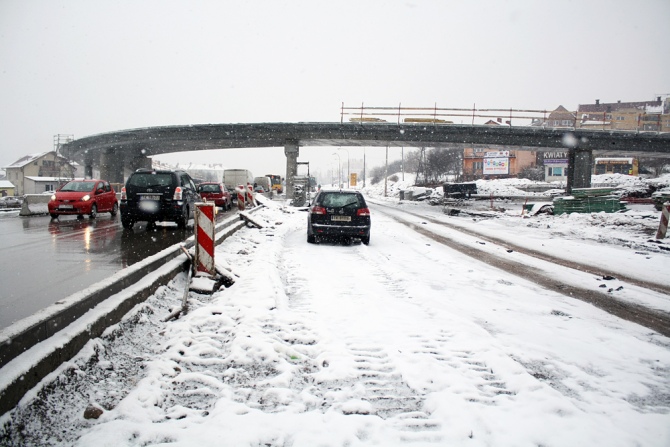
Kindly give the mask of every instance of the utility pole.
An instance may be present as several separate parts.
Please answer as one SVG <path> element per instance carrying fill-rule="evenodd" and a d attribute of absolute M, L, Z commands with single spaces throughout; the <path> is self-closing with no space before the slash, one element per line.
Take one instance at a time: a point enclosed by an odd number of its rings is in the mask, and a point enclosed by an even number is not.
<path fill-rule="evenodd" d="M 348 149 L 342 148 L 337 148 L 340 149 L 345 150 L 347 153 L 347 188 L 351 187 L 350 186 L 350 155 L 348 151 Z"/>
<path fill-rule="evenodd" d="M 364 146 L 364 154 L 363 173 L 363 188 L 365 188 L 366 184 L 366 151 Z"/>
<path fill-rule="evenodd" d="M 421 149 L 420 147 L 419 163 L 417 172 L 417 176 L 416 183 L 419 184 L 419 178 L 418 174 L 421 173 L 423 176 L 423 184 L 424 186 L 427 182 L 427 172 L 426 174 L 427 168 L 425 158 L 425 149 L 423 146 Z"/>
<path fill-rule="evenodd" d="M 387 188 L 388 168 L 388 144 L 386 147 L 386 155 L 385 166 L 384 185 L 384 197 L 387 197 Z"/>
<path fill-rule="evenodd" d="M 340 153 L 334 153 L 332 154 L 338 156 L 338 186 L 337 184 L 338 189 L 341 188 L 342 188 L 341 175 L 341 158 L 339 154 Z"/>

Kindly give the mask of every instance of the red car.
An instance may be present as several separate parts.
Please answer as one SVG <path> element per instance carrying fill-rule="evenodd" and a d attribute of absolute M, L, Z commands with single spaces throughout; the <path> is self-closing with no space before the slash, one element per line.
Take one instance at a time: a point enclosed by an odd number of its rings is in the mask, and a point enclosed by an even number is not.
<path fill-rule="evenodd" d="M 51 197 L 48 207 L 49 213 L 52 219 L 56 219 L 60 215 L 76 215 L 80 218 L 87 214 L 93 220 L 100 212 L 109 212 L 112 217 L 117 214 L 119 207 L 115 192 L 109 182 L 103 180 L 89 179 L 84 180 L 74 180 L 67 183 L 57 190 Z"/>
<path fill-rule="evenodd" d="M 225 210 L 230 210 L 232 207 L 232 198 L 230 194 L 223 184 L 215 182 L 204 182 L 197 185 L 197 190 L 203 200 L 210 202 L 214 202 L 216 206 L 221 207 Z"/>

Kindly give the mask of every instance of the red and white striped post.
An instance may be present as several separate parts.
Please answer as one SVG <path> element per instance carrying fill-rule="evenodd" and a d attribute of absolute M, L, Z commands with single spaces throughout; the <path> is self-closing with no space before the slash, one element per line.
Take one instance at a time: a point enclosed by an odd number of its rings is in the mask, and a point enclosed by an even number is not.
<path fill-rule="evenodd" d="M 661 239 L 665 238 L 667 233 L 668 223 L 670 219 L 670 202 L 665 202 L 662 206 L 661 220 L 657 234 L 655 239 Z"/>
<path fill-rule="evenodd" d="M 194 216 L 195 226 L 195 272 L 204 272 L 214 277 L 216 273 L 214 258 L 214 229 L 215 203 L 196 203 L 196 207 Z"/>
<path fill-rule="evenodd" d="M 240 211 L 244 211 L 245 207 L 245 199 L 246 195 L 245 188 L 243 185 L 238 185 L 236 189 L 237 199 L 238 210 Z"/>
<path fill-rule="evenodd" d="M 256 204 L 254 196 L 253 186 L 249 182 L 247 185 L 247 201 L 250 208 L 256 206 Z"/>

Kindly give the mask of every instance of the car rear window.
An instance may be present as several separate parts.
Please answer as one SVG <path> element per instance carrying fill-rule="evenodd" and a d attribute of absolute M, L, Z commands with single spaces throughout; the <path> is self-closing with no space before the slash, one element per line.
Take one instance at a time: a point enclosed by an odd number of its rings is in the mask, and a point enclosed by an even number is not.
<path fill-rule="evenodd" d="M 203 192 L 208 192 L 217 193 L 221 192 L 219 185 L 213 184 L 203 184 L 205 185 L 200 185 L 200 191 Z"/>
<path fill-rule="evenodd" d="M 129 185 L 143 188 L 167 186 L 171 186 L 173 182 L 171 173 L 148 173 L 136 173 L 131 176 L 128 181 Z"/>
<path fill-rule="evenodd" d="M 354 193 L 324 193 L 323 197 L 321 201 L 321 205 L 325 207 L 330 207 L 337 208 L 350 206 L 353 207 L 362 207 L 363 205 L 362 201 L 359 195 Z"/>

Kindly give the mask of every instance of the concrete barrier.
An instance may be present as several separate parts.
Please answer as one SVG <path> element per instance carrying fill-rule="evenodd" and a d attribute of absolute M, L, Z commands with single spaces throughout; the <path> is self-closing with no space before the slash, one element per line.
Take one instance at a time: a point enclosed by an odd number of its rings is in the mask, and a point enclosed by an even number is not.
<path fill-rule="evenodd" d="M 29 194 L 24 196 L 24 200 L 19 215 L 22 216 L 41 215 L 48 214 L 48 203 L 51 199 L 51 194 Z"/>
<path fill-rule="evenodd" d="M 106 280 L 62 300 L 28 318 L 19 321 L 0 332 L 0 415 L 12 409 L 26 393 L 45 377 L 78 353 L 90 339 L 98 337 L 110 326 L 119 322 L 127 312 L 150 296 L 161 286 L 166 284 L 187 267 L 187 260 L 181 249 L 181 244 L 176 244 L 132 266 L 122 270 Z M 215 241 L 217 245 L 236 231 L 244 227 L 246 223 L 236 214 L 215 227 Z M 195 244 L 193 236 L 182 244 L 189 248 Z"/>

